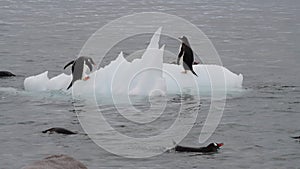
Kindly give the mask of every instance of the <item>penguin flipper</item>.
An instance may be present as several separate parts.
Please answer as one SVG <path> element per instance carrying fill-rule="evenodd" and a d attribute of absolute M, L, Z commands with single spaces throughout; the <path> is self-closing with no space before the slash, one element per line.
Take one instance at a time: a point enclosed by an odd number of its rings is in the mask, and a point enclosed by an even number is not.
<path fill-rule="evenodd" d="M 65 69 L 69 66 L 73 64 L 74 64 L 75 61 L 73 59 L 72 61 L 65 65 L 64 68 Z"/>
<path fill-rule="evenodd" d="M 194 75 L 198 77 L 198 76 L 194 71 L 192 68 L 191 71 Z"/>
<path fill-rule="evenodd" d="M 67 88 L 68 91 L 69 89 L 70 88 L 71 88 L 73 84 L 73 82 L 71 82 Z"/>

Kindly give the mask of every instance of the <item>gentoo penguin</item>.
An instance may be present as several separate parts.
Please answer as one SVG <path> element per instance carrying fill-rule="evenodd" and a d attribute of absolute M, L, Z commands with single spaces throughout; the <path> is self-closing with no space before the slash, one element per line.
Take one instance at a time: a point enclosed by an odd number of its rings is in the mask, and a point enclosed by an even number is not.
<path fill-rule="evenodd" d="M 70 62 L 64 66 L 64 70 L 65 69 L 69 66 L 72 65 L 72 80 L 70 84 L 67 89 L 68 90 L 73 85 L 76 80 L 88 80 L 89 78 L 90 77 L 85 74 L 88 72 L 88 68 L 90 73 L 91 72 L 93 68 L 93 64 L 95 67 L 95 64 L 92 58 L 83 56 L 82 56 L 78 58 L 77 59 Z"/>
<path fill-rule="evenodd" d="M 295 137 L 290 137 L 294 139 L 299 139 L 300 142 L 300 136 L 293 136 Z"/>
<path fill-rule="evenodd" d="M 174 149 L 176 150 L 174 151 L 181 152 L 194 152 L 209 153 L 217 152 L 220 147 L 224 145 L 223 143 L 210 143 L 208 146 L 204 147 L 186 147 L 177 145 Z"/>
<path fill-rule="evenodd" d="M 0 71 L 0 77 L 5 77 L 16 76 L 14 74 L 8 71 Z"/>
<path fill-rule="evenodd" d="M 181 44 L 180 51 L 178 55 L 177 63 L 179 66 L 180 62 L 180 59 L 182 56 L 183 60 L 183 67 L 185 71 L 182 73 L 187 73 L 187 70 L 190 70 L 193 74 L 197 76 L 197 75 L 194 71 L 192 65 L 193 67 L 194 59 L 193 52 L 187 38 L 184 36 L 183 36 L 178 39 L 180 39 L 182 43 Z"/>
<path fill-rule="evenodd" d="M 47 133 L 48 131 L 50 135 L 51 134 L 55 132 L 55 133 L 62 134 L 70 135 L 77 134 L 77 133 L 71 131 L 63 128 L 57 127 L 53 127 L 55 128 L 52 128 L 42 131 L 42 133 Z"/>

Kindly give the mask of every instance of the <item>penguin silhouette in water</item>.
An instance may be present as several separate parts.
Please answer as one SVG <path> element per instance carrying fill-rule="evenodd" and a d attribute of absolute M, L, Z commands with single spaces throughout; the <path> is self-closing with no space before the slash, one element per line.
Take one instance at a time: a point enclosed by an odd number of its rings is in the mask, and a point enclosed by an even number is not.
<path fill-rule="evenodd" d="M 177 63 L 179 66 L 181 57 L 182 57 L 183 61 L 183 65 L 184 71 L 183 73 L 187 73 L 187 70 L 190 70 L 194 75 L 198 76 L 194 71 L 192 66 L 193 66 L 194 61 L 194 57 L 193 52 L 187 38 L 184 36 L 180 37 L 179 39 L 182 41 L 179 54 L 178 55 Z"/>
<path fill-rule="evenodd" d="M 90 57 L 80 56 L 82 57 L 77 58 L 77 59 L 70 62 L 64 66 L 64 70 L 65 69 L 69 66 L 72 65 L 72 80 L 70 84 L 67 88 L 67 91 L 70 87 L 71 88 L 75 81 L 80 80 L 88 80 L 89 78 L 90 77 L 85 74 L 93 70 L 93 64 L 95 67 L 95 64 L 92 58 Z"/>
<path fill-rule="evenodd" d="M 176 145 L 174 149 L 176 150 L 174 151 L 181 152 L 195 152 L 206 153 L 210 153 L 217 152 L 219 148 L 225 144 L 221 143 L 211 143 L 208 146 L 204 147 L 187 147 Z"/>
<path fill-rule="evenodd" d="M 6 77 L 17 76 L 12 73 L 8 71 L 0 71 L 0 78 L 2 77 Z"/>
<path fill-rule="evenodd" d="M 49 133 L 50 134 L 55 133 L 69 135 L 78 134 L 75 132 L 73 132 L 64 128 L 56 127 L 55 127 L 42 131 L 42 133 Z"/>

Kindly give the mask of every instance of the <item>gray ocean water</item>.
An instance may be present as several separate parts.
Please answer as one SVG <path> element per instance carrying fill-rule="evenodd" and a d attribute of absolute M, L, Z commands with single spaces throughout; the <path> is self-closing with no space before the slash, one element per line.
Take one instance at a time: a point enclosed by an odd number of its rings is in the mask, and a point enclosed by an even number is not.
<path fill-rule="evenodd" d="M 250 0 L 184 1 L 174 0 L 138 1 L 90 0 L 86 1 L 72 0 L 53 1 L 49 0 L 30 0 L 26 1 L 8 0 L 0 0 L 0 69 L 12 71 L 17 77 L 0 79 L 0 168 L 7 169 L 20 168 L 32 162 L 53 154 L 67 154 L 81 161 L 90 169 L 103 168 L 259 168 L 299 168 L 300 154 L 300 143 L 289 137 L 300 135 L 300 81 L 299 77 L 300 49 L 300 2 L 296 0 L 281 1 L 277 0 Z M 218 153 L 210 155 L 195 155 L 187 153 L 168 152 L 154 157 L 143 159 L 134 159 L 124 158 L 107 152 L 96 145 L 88 136 L 81 134 L 70 136 L 41 134 L 41 131 L 54 126 L 59 126 L 84 133 L 78 121 L 74 110 L 72 98 L 53 93 L 30 93 L 24 92 L 23 82 L 25 77 L 38 74 L 48 69 L 50 77 L 61 73 L 65 63 L 75 58 L 86 41 L 96 30 L 113 20 L 125 15 L 132 14 L 139 12 L 163 12 L 181 17 L 193 23 L 205 33 L 215 46 L 225 67 L 236 73 L 241 73 L 245 76 L 243 85 L 246 91 L 238 95 L 228 97 L 221 122 L 212 136 L 205 144 L 215 141 L 225 144 Z M 180 144 L 198 146 L 198 138 L 204 120 L 203 116 L 209 107 L 209 102 L 204 101 L 201 106 L 200 116 L 190 132 Z M 136 130 L 134 125 L 122 121 L 122 125 L 119 130 L 130 135 L 134 135 L 146 132 L 147 128 L 140 127 Z M 167 111 L 164 120 L 167 125 L 172 123 L 172 105 Z M 108 117 L 116 112 L 108 106 L 105 113 Z M 141 110 L 148 108 L 148 103 L 139 105 Z M 118 121 L 111 122 L 118 128 Z M 129 42 L 127 49 L 133 48 Z"/>

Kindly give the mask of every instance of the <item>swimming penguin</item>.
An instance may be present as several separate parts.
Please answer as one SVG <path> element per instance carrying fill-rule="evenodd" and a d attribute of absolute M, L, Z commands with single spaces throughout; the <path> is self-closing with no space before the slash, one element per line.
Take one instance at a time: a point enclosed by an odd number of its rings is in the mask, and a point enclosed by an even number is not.
<path fill-rule="evenodd" d="M 95 64 L 92 58 L 90 57 L 80 56 L 82 57 L 77 58 L 77 59 L 70 62 L 64 66 L 64 70 L 65 69 L 69 66 L 72 65 L 72 80 L 70 84 L 67 88 L 67 91 L 73 85 L 75 81 L 80 80 L 88 80 L 89 78 L 89 76 L 86 76 L 86 72 L 87 74 L 89 68 L 89 72 L 91 72 L 93 68 L 93 64 L 95 67 Z"/>
<path fill-rule="evenodd" d="M 5 77 L 16 76 L 14 74 L 8 71 L 0 71 L 0 79 L 1 77 Z"/>
<path fill-rule="evenodd" d="M 190 70 L 194 75 L 198 76 L 194 71 L 192 65 L 193 67 L 194 59 L 193 52 L 187 38 L 184 36 L 180 37 L 179 39 L 182 41 L 179 54 L 178 55 L 177 63 L 179 66 L 180 59 L 182 56 L 183 60 L 183 66 L 185 71 L 182 73 L 187 73 L 187 70 Z"/>
<path fill-rule="evenodd" d="M 217 152 L 220 147 L 224 145 L 223 143 L 210 143 L 208 146 L 204 147 L 186 147 L 177 145 L 174 149 L 176 150 L 174 151 L 181 152 L 194 152 L 209 153 Z"/>
<path fill-rule="evenodd" d="M 77 133 L 71 131 L 63 128 L 57 127 L 53 127 L 55 128 L 52 128 L 42 131 L 42 133 L 47 133 L 48 131 L 50 135 L 51 134 L 55 132 L 55 133 L 62 134 L 70 135 L 77 134 Z"/>
<path fill-rule="evenodd" d="M 293 136 L 295 137 L 290 137 L 294 139 L 299 139 L 300 142 L 300 136 Z"/>

